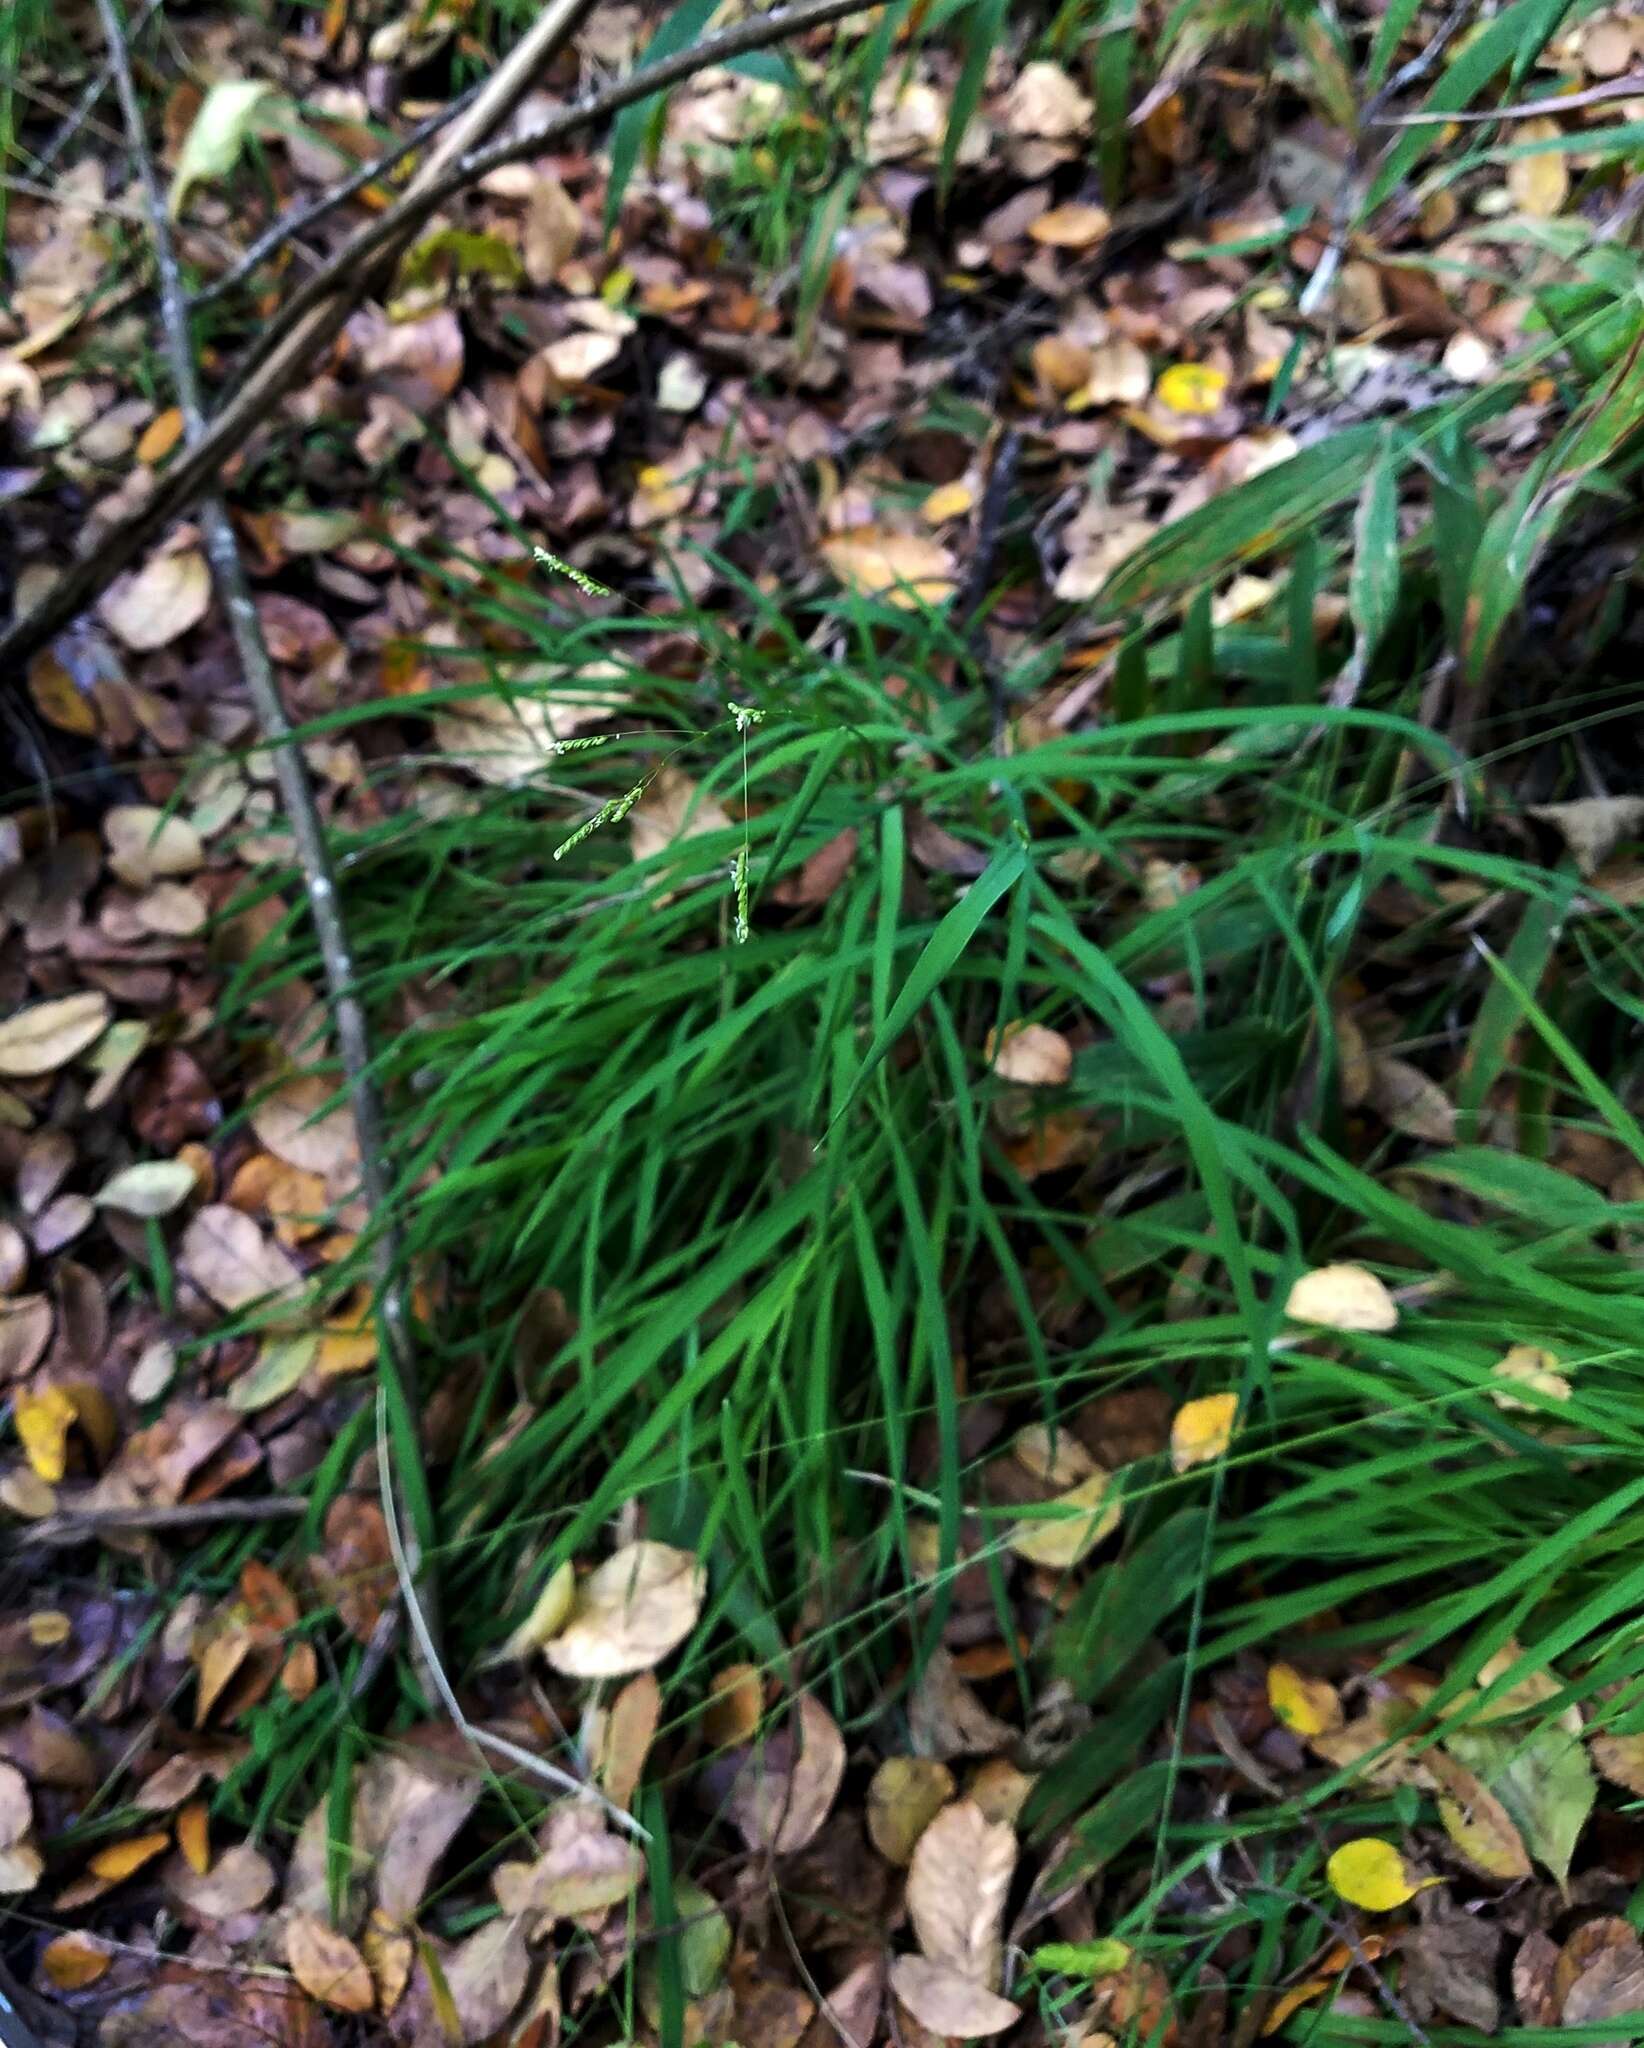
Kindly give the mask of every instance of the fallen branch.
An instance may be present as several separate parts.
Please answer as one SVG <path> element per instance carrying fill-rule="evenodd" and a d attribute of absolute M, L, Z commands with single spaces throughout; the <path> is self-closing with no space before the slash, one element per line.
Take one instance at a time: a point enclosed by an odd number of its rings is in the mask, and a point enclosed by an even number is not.
<path fill-rule="evenodd" d="M 10 1531 L 10 1542 L 19 1547 L 64 1547 L 93 1540 L 112 1533 L 138 1533 L 294 1519 L 308 1512 L 309 1503 L 299 1496 L 273 1495 L 170 1505 L 67 1509 Z"/>
<path fill-rule="evenodd" d="M 195 504 L 222 468 L 340 331 L 382 261 L 411 237 L 439 206 L 492 170 L 560 146 L 573 134 L 703 69 L 865 9 L 874 0 L 804 0 L 747 20 L 588 97 L 524 134 L 478 149 L 469 132 L 482 103 L 476 103 L 392 209 L 359 233 L 303 285 L 274 325 L 258 360 L 200 438 L 160 477 L 145 503 L 103 535 L 94 556 L 73 564 L 32 610 L 0 633 L 0 674 L 20 681 L 27 660 L 89 606 L 171 521 Z"/>
<path fill-rule="evenodd" d="M 407 1465 L 419 1457 L 417 1386 L 411 1348 L 405 1265 L 386 1168 L 382 1106 L 373 1076 L 366 1017 L 354 989 L 353 967 L 325 834 L 300 746 L 292 733 L 226 506 L 214 493 L 199 506 L 206 550 L 262 736 L 272 749 L 277 788 L 297 848 L 360 1149 L 362 1194 L 375 1225 L 370 1250 L 377 1305 L 380 1381 L 398 1413 L 400 1455 Z M 98 0 L 115 81 L 148 213 L 165 347 L 188 444 L 198 446 L 207 434 L 183 284 L 163 194 L 152 162 L 116 0 Z M 431 1503 L 420 1461 L 406 1475 L 409 1526 L 401 1538 L 415 1574 L 433 1537 Z M 422 1589 L 431 1632 L 438 1639 L 438 1604 L 431 1584 Z"/>

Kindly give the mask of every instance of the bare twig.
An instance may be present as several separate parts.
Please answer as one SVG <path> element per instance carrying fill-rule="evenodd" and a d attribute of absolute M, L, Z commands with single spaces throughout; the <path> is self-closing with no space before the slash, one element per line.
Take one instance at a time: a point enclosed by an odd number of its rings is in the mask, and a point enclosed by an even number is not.
<path fill-rule="evenodd" d="M 1577 92 L 1557 94 L 1487 110 L 1463 111 L 1431 111 L 1395 116 L 1379 116 L 1376 124 L 1385 127 L 1405 127 L 1459 123 L 1472 124 L 1519 120 L 1554 115 L 1616 100 L 1644 96 L 1644 72 L 1634 72 Z"/>
<path fill-rule="evenodd" d="M 67 1509 L 11 1531 L 10 1541 L 18 1546 L 64 1547 L 111 1533 L 146 1532 L 299 1518 L 307 1511 L 308 1503 L 298 1496 L 277 1495 L 170 1505 Z"/>
<path fill-rule="evenodd" d="M 392 1389 L 407 1445 L 416 1446 L 417 1388 L 411 1348 L 405 1270 L 387 1171 L 381 1102 L 374 1080 L 365 1014 L 355 991 L 351 952 L 341 914 L 324 830 L 300 746 L 292 734 L 226 506 L 214 493 L 200 504 L 201 525 L 214 578 L 263 737 L 272 749 L 276 781 L 303 875 L 359 1144 L 361 1192 L 375 1223 L 371 1256 L 378 1311 L 380 1384 Z M 188 443 L 198 445 L 207 432 L 188 321 L 187 302 L 163 194 L 151 159 L 116 0 L 97 0 L 125 122 L 149 214 L 166 350 Z M 405 1546 L 416 1570 L 422 1547 L 417 1531 L 427 1522 L 426 1484 L 418 1474 L 419 1497 L 412 1503 L 416 1523 Z M 431 1632 L 438 1637 L 437 1597 L 426 1587 Z"/>
<path fill-rule="evenodd" d="M 194 293 L 193 302 L 200 306 L 226 294 L 251 277 L 283 244 L 294 241 L 340 205 L 383 178 L 404 159 L 441 130 L 478 95 L 477 85 L 421 122 L 392 147 L 307 204 L 284 213 L 240 255 L 229 270 Z"/>
<path fill-rule="evenodd" d="M 81 560 L 64 573 L 34 608 L 0 634 L 0 676 L 21 676 L 28 658 L 85 609 L 175 517 L 190 507 L 320 352 L 340 332 L 380 258 L 411 236 L 440 205 L 491 170 L 555 148 L 579 130 L 676 83 L 700 69 L 860 11 L 873 0 L 803 0 L 743 22 L 590 96 L 533 130 L 468 154 L 453 164 L 429 164 L 430 182 L 416 181 L 394 208 L 364 229 L 302 287 L 275 327 L 267 353 L 220 410 L 203 436 L 160 477 L 145 504 L 102 536 L 94 557 Z"/>

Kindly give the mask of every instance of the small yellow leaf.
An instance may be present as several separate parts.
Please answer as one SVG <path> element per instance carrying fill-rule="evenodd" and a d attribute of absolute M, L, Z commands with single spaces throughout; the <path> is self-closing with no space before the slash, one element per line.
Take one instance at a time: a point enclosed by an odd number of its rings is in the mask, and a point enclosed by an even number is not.
<path fill-rule="evenodd" d="M 1408 1902 L 1422 1886 L 1410 1878 L 1402 1856 L 1394 1845 L 1378 1838 L 1365 1837 L 1346 1842 L 1330 1856 L 1327 1866 L 1328 1881 L 1345 1902 L 1371 1912 L 1388 1912 Z"/>
<path fill-rule="evenodd" d="M 1056 1497 L 1048 1506 L 1060 1511 L 1056 1519 L 1045 1517 L 1016 1523 L 1005 1537 L 1009 1548 L 1019 1556 L 1051 1570 L 1066 1570 L 1081 1561 L 1118 1526 L 1122 1513 L 1119 1500 L 1105 1502 L 1113 1477 L 1103 1470 Z"/>
<path fill-rule="evenodd" d="M 177 1815 L 176 1828 L 178 1846 L 191 1869 L 198 1875 L 205 1876 L 211 1867 L 211 1854 L 209 1842 L 209 1810 L 204 1800 L 194 1800 L 185 1805 Z"/>
<path fill-rule="evenodd" d="M 180 409 L 174 406 L 159 412 L 145 429 L 136 446 L 136 458 L 141 464 L 151 465 L 162 460 L 180 440 L 183 432 L 183 421 Z"/>
<path fill-rule="evenodd" d="M 286 1927 L 286 1957 L 297 1983 L 319 2002 L 346 2013 L 363 2014 L 371 2011 L 375 2002 L 375 1987 L 367 1964 L 354 1944 L 311 1912 L 297 1912 Z"/>
<path fill-rule="evenodd" d="M 1508 167 L 1506 181 L 1509 194 L 1520 209 L 1536 218 L 1552 218 L 1560 212 L 1569 194 L 1570 180 L 1567 160 L 1562 153 L 1550 151 L 1516 158 Z M 1525 122 L 1517 132 L 1517 139 L 1525 143 L 1554 141 L 1562 132 L 1554 120 L 1543 118 Z"/>
<path fill-rule="evenodd" d="M 1171 1428 L 1170 1450 L 1173 1469 L 1179 1474 L 1199 1465 L 1212 1462 L 1224 1454 L 1230 1442 L 1238 1410 L 1238 1395 L 1227 1391 L 1187 1402 L 1175 1415 Z"/>
<path fill-rule="evenodd" d="M 1343 1722 L 1343 1712 L 1334 1688 L 1325 1680 L 1308 1676 L 1282 1661 L 1270 1667 L 1267 1679 L 1269 1703 L 1277 1719 L 1293 1732 L 1304 1737 L 1313 1737 L 1340 1728 Z"/>
<path fill-rule="evenodd" d="M 170 1844 L 170 1835 L 163 1831 L 156 1831 L 112 1844 L 93 1855 L 87 1867 L 91 1875 L 108 1883 L 119 1883 L 163 1852 Z"/>
<path fill-rule="evenodd" d="M 962 478 L 933 489 L 922 504 L 921 515 L 931 525 L 939 525 L 968 514 L 975 502 L 975 492 L 969 483 Z"/>
<path fill-rule="evenodd" d="M 947 1764 L 935 1760 L 908 1756 L 892 1756 L 880 1764 L 869 1785 L 866 1800 L 866 1828 L 875 1847 L 893 1864 L 906 1868 L 921 1834 L 954 1795 L 956 1782 Z"/>
<path fill-rule="evenodd" d="M 1347 1332 L 1386 1332 L 1396 1327 L 1399 1308 L 1381 1280 L 1364 1268 L 1351 1264 L 1332 1264 L 1304 1273 L 1294 1284 L 1287 1298 L 1285 1313 L 1292 1320 Z"/>
<path fill-rule="evenodd" d="M 1162 372 L 1155 387 L 1155 397 L 1170 411 L 1189 416 L 1208 416 L 1218 411 L 1226 392 L 1228 381 L 1226 373 L 1208 365 L 1184 362 L 1172 365 Z"/>
<path fill-rule="evenodd" d="M 51 1485 L 61 1482 L 66 1474 L 68 1433 L 76 1418 L 76 1407 L 63 1388 L 51 1384 L 37 1392 L 23 1391 L 14 1398 L 13 1417 L 17 1432 L 32 1469 L 39 1478 Z"/>

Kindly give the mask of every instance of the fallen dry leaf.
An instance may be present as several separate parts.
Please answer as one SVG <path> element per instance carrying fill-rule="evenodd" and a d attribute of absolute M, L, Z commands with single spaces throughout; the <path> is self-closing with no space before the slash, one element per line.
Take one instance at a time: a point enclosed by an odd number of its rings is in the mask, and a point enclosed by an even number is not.
<path fill-rule="evenodd" d="M 107 996 L 95 990 L 41 1002 L 17 1011 L 0 1023 L 0 1077 L 29 1078 L 53 1072 L 92 1045 L 110 1023 L 111 1007 Z"/>
<path fill-rule="evenodd" d="M 932 2035 L 946 2039 L 986 2038 L 1002 2032 L 1021 2018 L 1021 2008 L 946 1965 L 915 1956 L 898 1956 L 891 1961 L 890 1986 L 912 2017 Z"/>
<path fill-rule="evenodd" d="M 1506 188 L 1517 206 L 1536 219 L 1549 219 L 1560 213 L 1571 191 L 1568 159 L 1558 150 L 1515 157 L 1506 168 Z M 1516 128 L 1514 140 L 1521 145 L 1557 141 L 1562 133 L 1556 120 L 1538 118 L 1525 121 Z"/>
<path fill-rule="evenodd" d="M 595 1757 L 595 1776 L 613 1806 L 631 1810 L 649 1750 L 658 1726 L 662 1704 L 661 1690 L 653 1674 L 645 1671 L 627 1684 L 606 1711 Z"/>
<path fill-rule="evenodd" d="M 645 1870 L 637 1845 L 608 1831 L 601 1810 L 588 1801 L 566 1800 L 551 1809 L 543 1834 L 543 1852 L 535 1863 L 505 1862 L 493 1872 L 493 1888 L 505 1915 L 530 1915 L 539 1923 L 537 1931 L 544 1932 L 556 1921 L 598 1914 L 631 1898 Z"/>
<path fill-rule="evenodd" d="M 53 1987 L 62 1992 L 77 1992 L 98 1981 L 108 1970 L 113 1960 L 114 1950 L 94 1935 L 82 1932 L 71 1932 L 55 1937 L 41 1952 L 41 1964 Z"/>
<path fill-rule="evenodd" d="M 264 1237 L 252 1219 L 226 1204 L 207 1204 L 190 1221 L 180 1245 L 179 1262 L 195 1283 L 223 1309 L 232 1311 L 262 1300 L 291 1303 L 302 1297 L 303 1276 L 282 1249 Z"/>
<path fill-rule="evenodd" d="M 1197 1398 L 1177 1411 L 1171 1426 L 1170 1451 L 1172 1467 L 1179 1474 L 1220 1458 L 1229 1447 L 1238 1413 L 1239 1397 L 1231 1391 Z"/>
<path fill-rule="evenodd" d="M 1398 1322 L 1398 1307 L 1382 1281 L 1363 1267 L 1351 1264 L 1332 1264 L 1306 1272 L 1294 1283 L 1287 1298 L 1284 1312 L 1291 1320 L 1339 1331 L 1377 1333 L 1393 1330 Z"/>
<path fill-rule="evenodd" d="M 118 805 L 109 810 L 103 818 L 103 834 L 109 849 L 111 870 L 130 887 L 142 889 L 159 880 L 194 873 L 204 864 L 205 850 L 197 830 L 184 817 L 147 805 Z"/>
<path fill-rule="evenodd" d="M 191 548 L 177 553 L 153 556 L 139 570 L 121 575 L 98 603 L 99 615 L 126 647 L 143 653 L 166 646 L 202 620 L 211 602 L 211 576 L 203 554 Z"/>
<path fill-rule="evenodd" d="M 1491 1378 L 1508 1384 L 1492 1390 L 1492 1399 L 1502 1411 L 1536 1413 L 1543 1403 L 1528 1401 L 1507 1391 L 1507 1385 L 1517 1385 L 1548 1400 L 1568 1401 L 1574 1392 L 1571 1383 L 1559 1369 L 1558 1355 L 1541 1347 L 1519 1344 L 1511 1346 L 1505 1355 L 1491 1367 Z"/>
<path fill-rule="evenodd" d="M 1080 251 L 1091 248 L 1105 238 L 1111 226 L 1111 217 L 1101 206 L 1080 202 L 1070 202 L 1040 214 L 1028 227 L 1030 237 L 1043 245 Z"/>
<path fill-rule="evenodd" d="M 955 593 L 956 564 L 950 550 L 929 536 L 861 527 L 823 541 L 821 551 L 832 572 L 847 589 L 865 597 L 882 597 L 892 605 L 906 610 L 942 604 Z"/>
<path fill-rule="evenodd" d="M 1065 1086 L 1071 1075 L 1073 1054 L 1071 1044 L 1063 1034 L 1045 1025 L 1016 1020 L 989 1034 L 986 1044 L 986 1056 L 993 1069 L 1002 1079 L 1024 1086 Z"/>
<path fill-rule="evenodd" d="M 1343 1844 L 1331 1854 L 1327 1864 L 1327 1877 L 1333 1889 L 1348 1903 L 1367 1911 L 1380 1912 L 1392 1911 L 1414 1897 L 1422 1881 L 1412 1876 L 1396 1845 L 1376 1837 L 1362 1837 Z"/>
<path fill-rule="evenodd" d="M 1386 1054 L 1372 1053 L 1368 1104 L 1391 1128 L 1405 1135 L 1437 1146 L 1454 1143 L 1457 1110 L 1440 1087 L 1411 1063 Z"/>
<path fill-rule="evenodd" d="M 1002 1966 L 1001 1932 L 1006 1901 L 1017 1858 L 1016 1834 L 1008 1825 L 988 1821 L 974 1801 L 965 1798 L 944 1808 L 919 1835 L 910 1864 L 905 1896 L 915 1935 L 925 1959 L 956 1973 L 961 1979 L 990 1991 L 997 1986 Z"/>
<path fill-rule="evenodd" d="M 197 1185 L 193 1167 L 182 1161 L 150 1161 L 132 1165 L 111 1176 L 93 1199 L 97 1205 L 141 1218 L 157 1218 L 170 1214 L 191 1196 Z"/>
<path fill-rule="evenodd" d="M 285 1956 L 298 1985 L 319 2003 L 355 2016 L 373 2011 L 376 1991 L 367 1965 L 356 1946 L 313 1913 L 298 1912 L 288 1920 L 285 1931 Z"/>
<path fill-rule="evenodd" d="M 23 1390 L 13 1398 L 13 1422 L 34 1474 L 51 1486 L 59 1483 L 66 1475 L 68 1436 L 77 1418 L 76 1405 L 61 1386 L 48 1385 L 36 1391 Z"/>
<path fill-rule="evenodd" d="M 90 1875 L 109 1884 L 122 1882 L 170 1847 L 171 1838 L 168 1832 L 155 1831 L 111 1844 L 95 1853 L 89 1860 L 88 1869 Z"/>
<path fill-rule="evenodd" d="M 739 1773 L 729 1800 L 730 1814 L 750 1848 L 780 1856 L 796 1853 L 815 1837 L 829 1814 L 842 1782 L 846 1763 L 845 1746 L 835 1721 L 819 1701 L 802 1695 L 787 1726 L 755 1749 Z"/>
<path fill-rule="evenodd" d="M 945 1764 L 926 1757 L 888 1757 L 877 1769 L 868 1787 L 866 1814 L 868 1833 L 876 1848 L 892 1863 L 905 1868 L 925 1829 L 952 1797 L 956 1789 L 953 1774 Z"/>
<path fill-rule="evenodd" d="M 1497 1797 L 1474 1774 L 1436 1747 L 1424 1755 L 1425 1766 L 1441 1787 L 1436 1801 L 1441 1822 L 1457 1850 L 1478 1873 L 1500 1882 L 1514 1882 L 1532 1876 L 1531 1860 L 1519 1830 Z"/>
<path fill-rule="evenodd" d="M 1268 1699 L 1276 1718 L 1293 1732 L 1304 1737 L 1314 1737 L 1341 1728 L 1344 1717 L 1340 1700 L 1333 1686 L 1326 1680 L 1308 1675 L 1281 1661 L 1270 1666 L 1267 1677 Z"/>
<path fill-rule="evenodd" d="M 228 1919 L 260 1908 L 274 1892 L 276 1878 L 272 1863 L 249 1843 L 237 1843 L 224 1850 L 203 1873 L 182 1857 L 166 1873 L 167 1890 L 182 1907 L 205 1920 Z"/>
<path fill-rule="evenodd" d="M 714 797 L 704 794 L 685 772 L 670 764 L 661 768 L 629 815 L 631 849 L 635 862 L 642 862 L 683 840 L 730 828 L 733 820 Z"/>
<path fill-rule="evenodd" d="M 1042 61 L 1028 64 L 1022 69 L 1005 100 L 1005 119 L 1012 133 L 1061 140 L 1083 133 L 1094 119 L 1095 107 L 1065 70 L 1053 63 Z"/>
<path fill-rule="evenodd" d="M 587 1678 L 623 1677 L 653 1667 L 681 1643 L 694 1627 L 706 1594 L 706 1573 L 690 1553 L 662 1543 L 643 1541 L 624 1546 L 579 1584 L 570 1621 L 546 1646 L 547 1661 L 564 1676 Z"/>

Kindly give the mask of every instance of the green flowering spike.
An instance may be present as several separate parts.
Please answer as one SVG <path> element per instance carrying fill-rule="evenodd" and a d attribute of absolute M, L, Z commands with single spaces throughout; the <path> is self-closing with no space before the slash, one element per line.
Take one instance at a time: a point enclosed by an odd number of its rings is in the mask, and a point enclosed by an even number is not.
<path fill-rule="evenodd" d="M 735 904 L 734 939 L 737 944 L 747 943 L 750 936 L 750 911 L 747 846 L 739 848 L 731 869 Z"/>
<path fill-rule="evenodd" d="M 547 549 L 538 546 L 533 549 L 534 560 L 548 569 L 564 576 L 587 594 L 598 597 L 615 598 L 615 592 Z"/>

